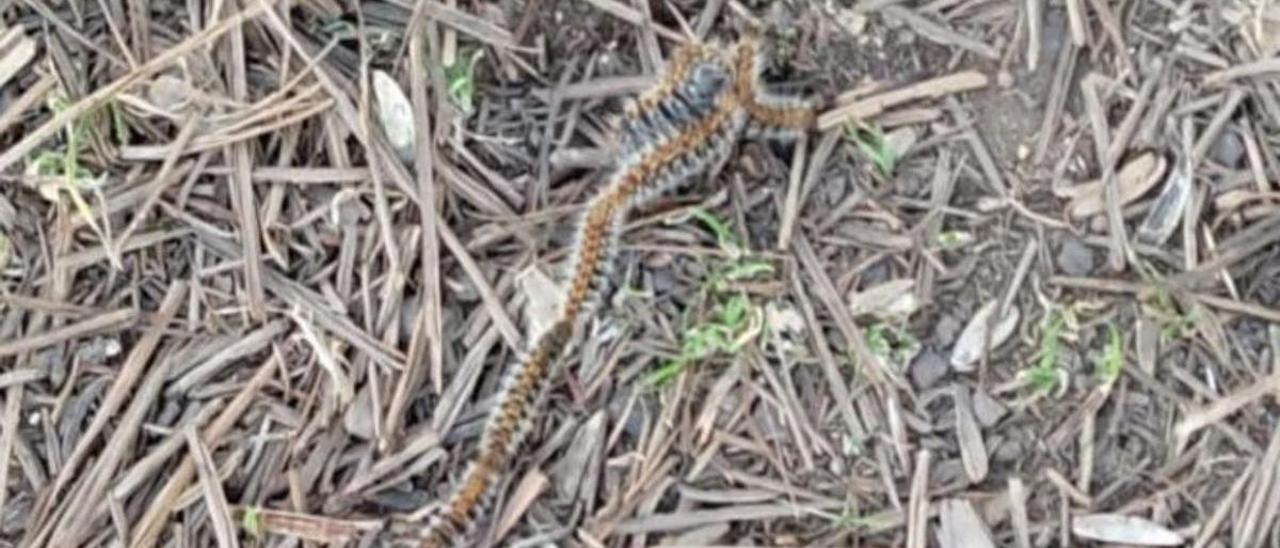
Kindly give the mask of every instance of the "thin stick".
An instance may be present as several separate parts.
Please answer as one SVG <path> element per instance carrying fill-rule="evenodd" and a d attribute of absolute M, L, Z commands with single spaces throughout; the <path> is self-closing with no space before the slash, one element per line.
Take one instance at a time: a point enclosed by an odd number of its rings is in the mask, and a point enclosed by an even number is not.
<path fill-rule="evenodd" d="M 18 339 L 4 343 L 0 343 L 0 357 L 9 356 L 36 350 L 62 342 L 81 338 L 113 328 L 132 323 L 138 318 L 138 312 L 135 308 L 117 310 L 98 315 L 82 321 L 37 334 L 28 335 Z"/>
<path fill-rule="evenodd" d="M 190 454 L 195 463 L 209 516 L 212 523 L 212 528 L 219 546 L 223 548 L 235 548 L 239 546 L 236 530 L 231 517 L 225 493 L 222 488 L 217 468 L 207 446 L 201 439 L 194 426 L 188 426 L 184 432 Z"/>
<path fill-rule="evenodd" d="M 808 145 L 808 137 L 802 137 L 797 143 L 794 150 L 790 173 L 777 245 L 778 250 L 785 251 L 788 247 L 800 208 L 800 194 L 802 183 L 802 175 L 805 163 L 804 159 L 807 155 Z M 830 135 L 838 135 L 835 131 Z M 811 165 L 810 170 L 816 167 Z"/>
<path fill-rule="evenodd" d="M 986 87 L 990 81 L 985 74 L 975 71 L 965 71 L 921 82 L 901 89 L 872 96 L 852 103 L 834 108 L 820 115 L 817 124 L 817 130 L 824 131 L 851 121 L 866 119 L 877 115 L 894 106 L 920 99 L 942 96 Z"/>
<path fill-rule="evenodd" d="M 141 225 L 166 188 L 180 177 L 183 173 L 175 173 L 174 169 L 184 150 L 195 135 L 200 120 L 199 116 L 191 115 L 186 120 L 178 135 L 170 146 L 169 151 L 147 195 L 142 204 L 138 207 L 129 223 L 118 236 L 111 255 L 118 257 L 122 255 L 124 244 Z"/>
<path fill-rule="evenodd" d="M 924 548 L 928 543 L 927 529 L 928 517 L 928 495 L 929 467 L 931 459 L 931 453 L 926 449 L 922 449 L 916 454 L 915 472 L 912 479 L 907 517 L 907 548 Z"/>
<path fill-rule="evenodd" d="M 1084 19 L 1084 8 L 1080 0 L 1064 0 L 1067 8 L 1069 25 L 1073 43 L 1077 47 L 1083 47 L 1087 45 L 1088 39 L 1088 34 L 1086 25 Z"/>
<path fill-rule="evenodd" d="M 1120 211 L 1115 166 L 1107 161 L 1107 151 L 1110 145 L 1110 129 L 1106 119 L 1105 111 L 1098 89 L 1101 77 L 1092 72 L 1082 80 L 1081 85 L 1084 102 L 1093 134 L 1096 154 L 1102 163 L 1101 169 L 1104 188 L 1109 237 L 1108 258 L 1110 268 L 1115 271 L 1123 270 L 1128 252 L 1128 242 L 1127 231 Z"/>
<path fill-rule="evenodd" d="M 1043 19 L 1043 0 L 1025 0 L 1025 6 L 1028 25 L 1027 66 L 1029 72 L 1034 73 L 1038 67 L 1041 50 Z"/>

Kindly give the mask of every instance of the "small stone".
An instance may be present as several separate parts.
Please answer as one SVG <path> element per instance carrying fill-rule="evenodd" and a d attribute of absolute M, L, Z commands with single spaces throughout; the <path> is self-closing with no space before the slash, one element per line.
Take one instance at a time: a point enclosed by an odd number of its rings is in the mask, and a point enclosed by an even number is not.
<path fill-rule="evenodd" d="M 155 106 L 168 111 L 177 111 L 183 107 L 189 99 L 192 93 L 192 89 L 182 78 L 169 74 L 162 74 L 153 79 L 147 91 L 147 98 Z"/>
<path fill-rule="evenodd" d="M 373 406 L 372 393 L 368 383 L 358 392 L 357 397 L 344 413 L 343 424 L 346 431 L 354 437 L 365 440 L 373 439 L 375 433 L 373 425 Z"/>
<path fill-rule="evenodd" d="M 660 270 L 670 269 L 675 261 L 675 257 L 672 253 L 658 252 L 646 255 L 642 260 L 645 267 L 649 269 Z"/>
<path fill-rule="evenodd" d="M 868 287 L 878 285 L 888 281 L 890 273 L 888 264 L 884 261 L 880 261 L 869 267 L 863 274 L 863 280 L 864 286 Z"/>
<path fill-rule="evenodd" d="M 948 367 L 945 359 L 937 353 L 931 351 L 927 351 L 920 354 L 910 367 L 910 375 L 913 383 L 917 389 L 923 390 L 931 387 L 946 375 Z"/>
<path fill-rule="evenodd" d="M 994 445 L 995 448 L 991 459 L 998 462 L 1014 462 L 1026 456 L 1022 449 L 1021 445 L 1012 439 L 1005 439 Z"/>
<path fill-rule="evenodd" d="M 1232 131 L 1222 131 L 1215 141 L 1212 152 L 1212 157 L 1214 161 L 1226 167 L 1231 168 L 1237 167 L 1244 156 L 1245 152 L 1244 145 L 1239 135 Z"/>
<path fill-rule="evenodd" d="M 963 325 L 954 317 L 950 315 L 944 315 L 938 319 L 934 327 L 933 334 L 934 341 L 941 347 L 946 347 L 951 345 L 955 340 Z"/>
<path fill-rule="evenodd" d="M 968 482 L 961 460 L 957 457 L 937 462 L 930 471 L 930 482 L 936 481 L 938 485 L 946 485 L 967 484 Z"/>
<path fill-rule="evenodd" d="M 997 83 L 1000 87 L 1005 88 L 1009 88 L 1014 84 L 1014 80 L 1012 74 L 1006 70 L 1002 70 L 997 73 Z"/>
<path fill-rule="evenodd" d="M 1090 248 L 1077 238 L 1068 237 L 1063 242 L 1057 258 L 1058 265 L 1062 272 L 1070 276 L 1084 276 L 1090 274 L 1094 268 L 1094 257 Z"/>
<path fill-rule="evenodd" d="M 405 486 L 395 485 L 388 489 L 380 490 L 371 494 L 371 503 L 396 511 L 410 512 L 421 507 L 428 499 L 429 494 L 426 490 L 414 489 L 405 489 L 409 487 L 406 482 Z"/>
<path fill-rule="evenodd" d="M 974 413 L 980 425 L 984 428 L 990 428 L 997 424 L 1008 412 L 1007 408 L 1004 404 L 993 398 L 984 392 L 979 391 L 974 393 L 973 398 Z"/>
<path fill-rule="evenodd" d="M 672 292 L 676 285 L 672 272 L 669 268 L 661 268 L 650 272 L 649 280 L 650 282 L 650 287 L 655 295 L 666 295 Z"/>

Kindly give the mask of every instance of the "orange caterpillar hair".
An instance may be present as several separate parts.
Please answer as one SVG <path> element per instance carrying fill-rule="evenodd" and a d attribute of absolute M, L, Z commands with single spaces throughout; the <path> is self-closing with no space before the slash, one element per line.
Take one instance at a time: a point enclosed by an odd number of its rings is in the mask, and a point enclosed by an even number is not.
<path fill-rule="evenodd" d="M 513 368 L 495 408 L 491 411 L 478 453 L 442 509 L 423 532 L 421 547 L 428 548 L 452 545 L 469 530 L 479 512 L 487 507 L 498 479 L 522 440 L 580 316 L 598 302 L 626 212 L 648 198 L 677 185 L 726 154 L 745 121 L 733 92 L 732 65 L 717 55 L 683 53 L 685 62 L 671 64 L 668 70 L 679 73 L 679 79 L 668 73 L 669 89 L 651 95 L 647 109 L 657 109 L 634 124 L 637 150 L 621 160 L 605 189 L 592 200 L 580 224 L 566 298 L 554 325 L 536 339 L 530 352 Z M 685 110 L 699 115 L 676 121 L 666 114 L 672 107 L 662 105 L 679 100 Z"/>
<path fill-rule="evenodd" d="M 814 117 L 811 109 L 764 93 L 758 81 L 758 48 L 749 40 L 729 52 L 705 45 L 686 46 L 674 54 L 658 84 L 629 108 L 620 127 L 622 156 L 604 189 L 590 203 L 579 225 L 566 298 L 554 324 L 536 339 L 527 354 L 514 366 L 490 415 L 477 454 L 445 503 L 418 538 L 422 548 L 440 548 L 457 544 L 474 523 L 479 512 L 487 508 L 498 481 L 523 440 L 581 316 L 597 304 L 606 283 L 624 219 L 632 208 L 677 185 L 724 158 L 749 123 L 765 136 L 784 136 L 809 129 Z"/>
<path fill-rule="evenodd" d="M 794 139 L 815 127 L 817 113 L 812 101 L 794 97 L 777 95 L 766 90 L 762 80 L 764 53 L 759 41 L 753 37 L 746 37 L 737 44 L 735 55 L 735 86 L 739 97 L 750 119 L 747 129 L 748 135 L 779 139 Z"/>

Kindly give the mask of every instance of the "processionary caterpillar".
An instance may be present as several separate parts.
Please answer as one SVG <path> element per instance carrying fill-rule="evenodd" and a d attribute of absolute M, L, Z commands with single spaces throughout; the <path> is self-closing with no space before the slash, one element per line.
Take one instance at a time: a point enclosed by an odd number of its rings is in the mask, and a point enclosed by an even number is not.
<path fill-rule="evenodd" d="M 726 158 L 741 134 L 771 138 L 795 138 L 814 126 L 814 110 L 808 102 L 767 93 L 760 82 L 760 47 L 754 39 L 744 39 L 729 50 L 705 44 L 686 45 L 672 55 L 659 82 L 629 107 L 620 126 L 619 147 L 621 155 L 603 190 L 592 199 L 581 221 L 573 250 L 568 291 L 557 318 L 512 369 L 487 422 L 477 454 L 439 512 L 434 515 L 420 538 L 422 548 L 452 546 L 467 532 L 482 509 L 487 508 L 498 481 L 523 440 L 581 316 L 590 313 L 604 289 L 625 218 L 632 209 Z"/>

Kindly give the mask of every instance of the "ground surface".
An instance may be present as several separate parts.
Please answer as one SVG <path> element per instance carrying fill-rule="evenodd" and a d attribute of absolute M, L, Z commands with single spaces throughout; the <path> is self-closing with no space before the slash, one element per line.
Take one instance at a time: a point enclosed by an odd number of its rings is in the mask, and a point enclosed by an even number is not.
<path fill-rule="evenodd" d="M 304 541 L 367 542 L 390 523 L 414 523 L 430 512 L 467 461 L 506 366 L 554 310 L 576 213 L 607 173 L 611 129 L 625 98 L 644 88 L 674 47 L 691 37 L 730 42 L 749 27 L 765 28 L 774 51 L 768 77 L 781 90 L 823 101 L 822 127 L 794 146 L 744 141 L 723 168 L 630 219 L 607 307 L 589 322 L 502 486 L 497 510 L 476 529 L 475 544 L 617 546 L 664 545 L 1047 546 L 1129 545 L 1272 546 L 1280 542 L 1280 430 L 1274 396 L 1280 388 L 1280 7 L 1270 1 L 1097 0 L 800 2 L 555 0 L 346 3 L 314 0 L 224 23 L 243 3 L 33 1 L 3 8 L 0 64 L 0 546 L 300 544 Z"/>

